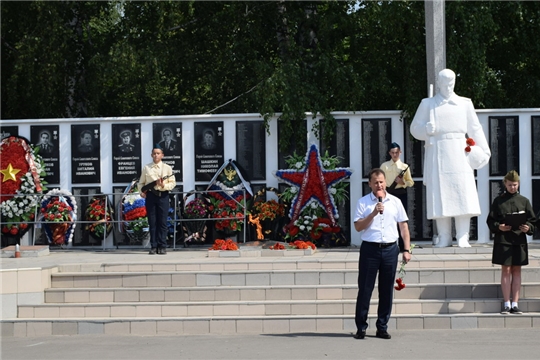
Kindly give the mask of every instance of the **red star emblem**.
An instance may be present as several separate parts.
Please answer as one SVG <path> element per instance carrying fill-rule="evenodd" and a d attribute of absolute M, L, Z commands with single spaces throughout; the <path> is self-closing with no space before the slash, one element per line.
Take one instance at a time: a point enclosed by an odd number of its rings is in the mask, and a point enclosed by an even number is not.
<path fill-rule="evenodd" d="M 344 180 L 352 174 L 352 170 L 347 168 L 339 168 L 332 170 L 325 170 L 322 166 L 317 146 L 312 144 L 306 158 L 306 165 L 304 169 L 300 171 L 292 170 L 277 170 L 275 176 L 281 179 L 285 182 L 293 186 L 299 187 L 299 191 L 293 200 L 289 216 L 291 219 L 290 225 L 297 219 L 304 208 L 313 200 L 317 201 L 324 210 L 334 226 L 337 224 L 335 218 L 337 211 L 332 194 L 328 190 L 331 186 Z"/>

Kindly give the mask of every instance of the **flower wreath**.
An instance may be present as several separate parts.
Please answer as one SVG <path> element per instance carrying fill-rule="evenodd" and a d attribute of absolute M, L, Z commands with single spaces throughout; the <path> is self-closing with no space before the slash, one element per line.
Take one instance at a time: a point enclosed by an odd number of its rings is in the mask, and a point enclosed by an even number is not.
<path fill-rule="evenodd" d="M 122 199 L 119 205 L 120 206 L 119 213 L 121 214 L 122 220 L 120 223 L 120 231 L 127 234 L 128 237 L 133 241 L 142 241 L 149 235 L 149 226 L 145 204 L 145 199 L 140 196 L 137 187 L 137 180 L 133 180 L 130 185 L 127 186 Z"/>
<path fill-rule="evenodd" d="M 1 186 L 0 209 L 0 220 L 2 224 L 1 230 L 2 234 L 21 237 L 29 230 L 30 226 L 28 223 L 34 220 L 39 206 L 40 197 L 47 183 L 43 178 L 45 174 L 42 157 L 38 153 L 38 151 L 30 146 L 28 140 L 19 136 L 12 136 L 2 139 L 0 150 L 0 182 Z"/>
<path fill-rule="evenodd" d="M 111 233 L 113 226 L 112 224 L 113 208 L 111 203 L 106 195 L 95 195 L 91 200 L 86 209 L 85 214 L 85 221 L 92 221 L 92 223 L 87 223 L 85 228 L 94 239 L 98 240 L 102 240 Z"/>
<path fill-rule="evenodd" d="M 69 191 L 60 189 L 52 189 L 42 198 L 40 213 L 40 219 L 43 223 L 43 227 L 49 243 L 57 245 L 64 245 L 70 243 L 72 240 L 76 223 L 77 204 L 75 198 Z"/>

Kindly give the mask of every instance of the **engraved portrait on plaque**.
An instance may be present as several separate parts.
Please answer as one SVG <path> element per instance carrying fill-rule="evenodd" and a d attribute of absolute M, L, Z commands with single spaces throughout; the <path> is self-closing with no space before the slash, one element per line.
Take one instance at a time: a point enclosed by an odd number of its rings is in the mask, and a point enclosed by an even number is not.
<path fill-rule="evenodd" d="M 177 182 L 181 182 L 183 173 L 182 168 L 182 122 L 178 122 L 174 123 L 153 123 L 153 142 L 151 146 L 157 144 L 163 149 L 164 155 L 162 161 L 172 167 Z M 143 151 L 147 151 L 146 147 Z M 151 152 L 151 149 L 147 150 Z"/>
<path fill-rule="evenodd" d="M 71 175 L 73 184 L 90 183 L 101 183 L 100 139 L 100 124 L 88 124 L 86 125 L 71 125 L 71 148 L 72 160 Z"/>
<path fill-rule="evenodd" d="M 223 122 L 194 122 L 195 160 L 194 164 L 195 168 L 195 181 L 210 181 L 214 175 L 224 162 L 224 147 L 223 126 Z"/>
<path fill-rule="evenodd" d="M 113 182 L 118 183 L 129 183 L 134 179 L 139 177 L 142 169 L 141 160 L 141 127 L 140 123 L 136 124 L 112 124 L 112 134 L 111 138 L 112 142 L 113 156 L 112 166 L 113 174 Z"/>
<path fill-rule="evenodd" d="M 30 126 L 31 142 L 39 149 L 39 153 L 42 157 L 45 165 L 44 169 L 46 173 L 45 180 L 50 184 L 60 184 L 60 164 L 59 157 L 60 153 L 59 148 L 59 125 L 52 125 L 50 126 Z"/>

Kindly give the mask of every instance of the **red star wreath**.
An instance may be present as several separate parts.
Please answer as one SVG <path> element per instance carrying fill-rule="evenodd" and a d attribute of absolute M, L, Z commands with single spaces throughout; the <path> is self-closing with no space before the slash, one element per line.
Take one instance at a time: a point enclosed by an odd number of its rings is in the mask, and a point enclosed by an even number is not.
<path fill-rule="evenodd" d="M 3 234 L 18 237 L 20 237 L 28 231 L 30 226 L 28 223 L 34 221 L 41 198 L 35 194 L 41 194 L 46 183 L 43 179 L 45 175 L 42 158 L 29 144 L 28 140 L 22 137 L 16 136 L 11 136 L 3 139 L 2 138 L 0 152 L 0 186 L 2 195 L 0 199 L 0 220 L 2 224 L 1 230 Z"/>
<path fill-rule="evenodd" d="M 333 196 L 329 189 L 333 186 L 349 177 L 352 173 L 352 169 L 348 168 L 336 168 L 331 170 L 327 170 L 323 167 L 318 148 L 315 144 L 312 144 L 306 156 L 305 166 L 301 169 L 278 170 L 275 174 L 277 178 L 299 189 L 292 201 L 289 216 L 291 220 L 288 227 L 292 226 L 306 207 L 313 203 L 318 204 L 323 209 L 330 220 L 332 226 L 336 226 L 336 219 L 338 215 Z"/>

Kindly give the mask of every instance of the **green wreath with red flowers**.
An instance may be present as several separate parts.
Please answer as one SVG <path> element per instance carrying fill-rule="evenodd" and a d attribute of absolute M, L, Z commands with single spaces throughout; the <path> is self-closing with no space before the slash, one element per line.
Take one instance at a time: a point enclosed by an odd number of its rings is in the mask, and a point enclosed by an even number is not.
<path fill-rule="evenodd" d="M 44 178 L 46 174 L 44 170 L 44 164 L 38 148 L 32 147 L 26 138 L 18 136 L 11 136 L 1 140 L 0 155 L 0 182 L 1 186 L 0 207 L 0 213 L 1 231 L 3 235 L 12 236 L 20 238 L 29 230 L 37 214 L 41 199 L 41 194 L 46 190 Z"/>

